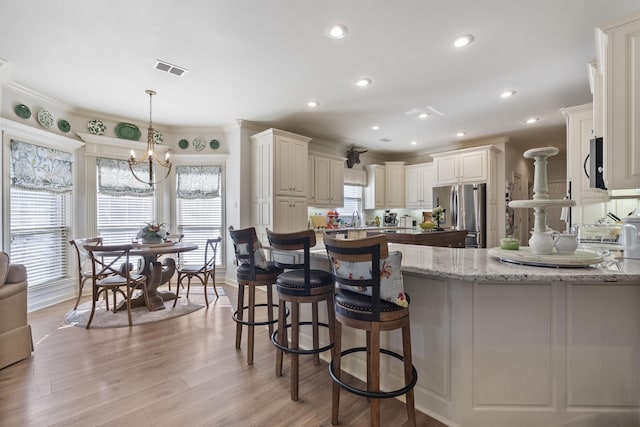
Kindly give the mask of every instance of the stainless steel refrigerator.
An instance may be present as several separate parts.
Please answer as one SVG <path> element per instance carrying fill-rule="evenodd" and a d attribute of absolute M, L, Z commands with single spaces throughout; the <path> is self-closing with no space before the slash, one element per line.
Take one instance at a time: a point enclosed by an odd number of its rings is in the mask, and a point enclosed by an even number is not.
<path fill-rule="evenodd" d="M 486 184 L 466 184 L 464 185 L 458 185 L 438 187 L 433 187 L 433 200 L 434 206 L 441 206 L 444 210 L 444 221 L 440 221 L 440 227 L 449 228 L 456 230 L 467 230 L 466 243 L 466 247 L 471 247 L 482 248 L 486 247 Z"/>

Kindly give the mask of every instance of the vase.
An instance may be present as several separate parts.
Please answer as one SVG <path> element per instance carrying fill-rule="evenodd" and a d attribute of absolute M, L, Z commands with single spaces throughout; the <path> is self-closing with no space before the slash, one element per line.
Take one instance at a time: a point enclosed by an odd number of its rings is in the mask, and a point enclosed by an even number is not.
<path fill-rule="evenodd" d="M 158 236 L 155 236 L 151 237 L 144 237 L 142 238 L 142 242 L 145 244 L 152 244 L 161 243 L 162 241 L 162 237 Z"/>

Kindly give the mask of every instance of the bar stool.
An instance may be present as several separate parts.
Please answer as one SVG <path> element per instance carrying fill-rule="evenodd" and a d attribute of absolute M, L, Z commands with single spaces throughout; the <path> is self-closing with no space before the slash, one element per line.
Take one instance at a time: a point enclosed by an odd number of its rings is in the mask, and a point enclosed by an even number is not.
<path fill-rule="evenodd" d="M 412 363 L 408 299 L 402 290 L 394 289 L 401 280 L 400 271 L 401 252 L 389 253 L 386 236 L 382 235 L 365 239 L 347 240 L 334 239 L 325 233 L 324 240 L 332 270 L 332 275 L 336 285 L 334 302 L 336 319 L 335 344 L 329 369 L 330 375 L 333 381 L 332 404 L 332 424 L 336 425 L 338 421 L 340 391 L 341 387 L 350 392 L 370 399 L 370 426 L 380 426 L 380 399 L 396 397 L 405 394 L 409 426 L 416 426 L 413 386 L 417 383 L 417 372 Z M 341 357 L 357 352 L 366 352 L 367 376 L 367 385 L 366 390 L 354 387 L 341 379 Z M 381 353 L 403 361 L 405 386 L 399 389 L 385 392 L 380 390 L 380 357 Z M 341 345 L 342 324 L 357 329 L 366 330 L 366 346 L 342 350 Z M 402 328 L 403 355 L 380 347 L 380 332 L 393 330 Z M 393 289 L 384 289 L 385 286 Z"/>
<path fill-rule="evenodd" d="M 278 276 L 276 284 L 279 301 L 279 315 L 278 328 L 272 335 L 271 339 L 276 348 L 276 376 L 282 376 L 283 352 L 289 353 L 291 357 L 291 400 L 298 401 L 299 368 L 299 356 L 312 354 L 316 365 L 320 364 L 319 353 L 332 349 L 335 320 L 333 305 L 334 286 L 332 276 L 328 271 L 310 269 L 310 248 L 316 245 L 315 231 L 311 230 L 289 233 L 275 233 L 267 229 L 267 235 L 276 266 L 286 270 Z M 301 349 L 299 343 L 300 329 L 302 325 L 312 326 L 312 349 Z M 312 312 L 312 321 L 300 321 L 300 305 L 304 303 L 311 304 Z M 326 301 L 328 324 L 319 322 L 318 313 L 318 304 L 322 301 Z M 329 329 L 329 344 L 320 347 L 319 338 L 319 325 Z M 286 302 L 291 305 L 291 323 L 285 325 Z M 289 346 L 287 335 L 287 329 L 291 329 L 291 342 Z"/>
<path fill-rule="evenodd" d="M 230 225 L 229 230 L 234 246 L 237 268 L 238 296 L 237 308 L 232 317 L 236 324 L 236 349 L 240 348 L 243 325 L 248 327 L 248 348 L 247 361 L 248 365 L 253 365 L 254 345 L 254 327 L 268 325 L 270 336 L 273 332 L 273 326 L 277 321 L 273 315 L 273 308 L 278 306 L 273 304 L 272 285 L 283 270 L 275 266 L 272 262 L 268 263 L 254 227 L 239 230 L 235 230 Z M 267 286 L 267 303 L 255 304 L 255 290 L 256 286 Z M 255 307 L 267 307 L 267 321 L 255 321 Z M 244 287 L 248 287 L 248 305 L 244 305 Z M 247 311 L 248 319 L 244 321 L 244 311 Z"/>

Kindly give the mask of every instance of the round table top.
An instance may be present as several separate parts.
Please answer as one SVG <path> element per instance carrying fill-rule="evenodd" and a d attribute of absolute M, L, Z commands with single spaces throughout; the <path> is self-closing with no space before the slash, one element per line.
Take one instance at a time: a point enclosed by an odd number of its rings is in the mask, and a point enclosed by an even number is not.
<path fill-rule="evenodd" d="M 186 242 L 166 242 L 168 243 L 150 244 L 142 244 L 144 243 L 133 244 L 134 248 L 130 252 L 131 255 L 138 255 L 145 256 L 158 255 L 191 251 L 198 249 L 197 244 Z"/>

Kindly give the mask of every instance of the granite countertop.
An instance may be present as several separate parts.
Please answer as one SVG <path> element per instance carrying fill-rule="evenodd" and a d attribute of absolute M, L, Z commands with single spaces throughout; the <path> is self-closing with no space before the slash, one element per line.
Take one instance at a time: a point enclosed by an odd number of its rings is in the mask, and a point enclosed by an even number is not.
<path fill-rule="evenodd" d="M 640 282 L 640 260 L 626 260 L 615 263 L 613 259 L 605 261 L 606 267 L 564 268 L 528 266 L 500 261 L 493 257 L 489 256 L 487 249 L 457 248 L 445 248 L 396 244 L 389 244 L 389 250 L 399 250 L 403 253 L 402 272 L 419 274 L 479 282 L 507 282 L 512 283 L 546 281 L 585 282 L 593 281 L 604 282 Z"/>
<path fill-rule="evenodd" d="M 403 253 L 402 268 L 403 273 L 441 277 L 447 279 L 457 279 L 473 282 L 514 283 L 548 282 L 552 281 L 573 282 L 635 282 L 640 285 L 640 260 L 621 260 L 615 263 L 613 259 L 605 261 L 606 266 L 579 268 L 563 268 L 528 266 L 500 261 L 488 255 L 488 249 L 459 248 L 447 248 L 389 243 L 389 250 L 398 250 Z M 321 244 L 312 250 L 312 256 L 326 257 L 326 252 Z"/>

